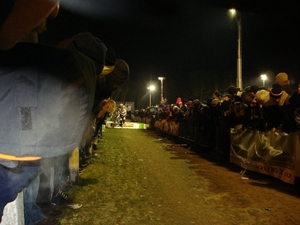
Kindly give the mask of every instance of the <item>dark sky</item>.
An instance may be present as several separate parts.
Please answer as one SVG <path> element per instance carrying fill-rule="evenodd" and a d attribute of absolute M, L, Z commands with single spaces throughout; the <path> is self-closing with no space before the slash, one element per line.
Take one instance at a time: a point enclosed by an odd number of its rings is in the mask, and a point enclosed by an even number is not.
<path fill-rule="evenodd" d="M 128 62 L 131 70 L 130 80 L 138 85 L 146 85 L 152 80 L 156 82 L 158 76 L 166 77 L 165 84 L 175 86 L 182 83 L 191 74 L 198 74 L 204 81 L 218 83 L 218 79 L 225 78 L 229 81 L 223 85 L 235 84 L 237 53 L 237 22 L 229 16 L 228 9 L 235 6 L 242 14 L 242 42 L 243 86 L 254 84 L 261 85 L 260 74 L 267 73 L 274 77 L 278 72 L 286 71 L 295 83 L 299 82 L 299 0 L 270 0 L 266 1 L 246 0 L 233 1 L 217 0 L 139 0 L 62 0 L 59 16 L 48 23 L 48 31 L 44 33 L 40 40 L 51 44 L 56 44 L 60 41 L 82 31 L 88 31 L 115 49 L 118 58 L 121 58 Z"/>

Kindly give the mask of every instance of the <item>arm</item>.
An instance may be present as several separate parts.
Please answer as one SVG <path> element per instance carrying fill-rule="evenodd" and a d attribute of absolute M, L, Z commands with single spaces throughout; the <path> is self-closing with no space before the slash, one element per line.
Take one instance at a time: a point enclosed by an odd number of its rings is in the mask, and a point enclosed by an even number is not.
<path fill-rule="evenodd" d="M 59 6 L 59 0 L 16 0 L 12 10 L 0 30 L 0 50 L 6 50 L 12 48 L 20 39 L 27 36 L 29 32 L 44 20 L 48 17 L 56 17 L 58 12 Z"/>

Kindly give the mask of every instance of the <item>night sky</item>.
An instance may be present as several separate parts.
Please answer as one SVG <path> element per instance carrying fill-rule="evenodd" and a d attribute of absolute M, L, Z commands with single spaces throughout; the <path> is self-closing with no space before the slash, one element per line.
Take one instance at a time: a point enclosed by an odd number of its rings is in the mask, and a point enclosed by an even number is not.
<path fill-rule="evenodd" d="M 157 84 L 157 92 L 153 94 L 153 102 L 158 102 L 160 85 L 157 77 L 161 76 L 166 77 L 164 88 L 165 96 L 172 102 L 176 101 L 176 97 L 189 98 L 208 98 L 215 89 L 223 91 L 230 85 L 236 85 L 237 47 L 237 40 L 238 36 L 236 20 L 229 17 L 228 8 L 235 7 L 242 15 L 242 57 L 243 87 L 254 84 L 261 86 L 260 74 L 265 73 L 269 76 L 266 85 L 272 85 L 276 74 L 280 72 L 287 72 L 293 85 L 300 83 L 299 64 L 299 0 L 258 1 L 252 0 L 229 1 L 221 0 L 140 0 L 62 0 L 61 9 L 58 17 L 48 21 L 48 30 L 40 37 L 40 41 L 49 44 L 55 45 L 60 41 L 82 31 L 88 31 L 115 49 L 117 57 L 126 60 L 131 69 L 129 84 L 132 93 L 127 95 L 125 101 L 136 101 L 141 108 L 144 104 L 142 99 L 148 99 L 147 92 L 147 86 L 151 83 Z"/>

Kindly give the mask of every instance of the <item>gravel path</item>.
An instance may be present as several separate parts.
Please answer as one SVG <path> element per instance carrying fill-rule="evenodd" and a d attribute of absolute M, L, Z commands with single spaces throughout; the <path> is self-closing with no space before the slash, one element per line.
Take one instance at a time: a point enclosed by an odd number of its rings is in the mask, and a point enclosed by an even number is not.
<path fill-rule="evenodd" d="M 296 186 L 284 183 L 277 179 L 259 174 L 247 171 L 243 179 L 239 173 L 242 169 L 234 165 L 221 166 L 198 154 L 158 135 L 148 130 L 112 129 L 106 129 L 94 155 L 90 160 L 90 164 L 80 176 L 78 184 L 73 187 L 69 193 L 75 203 L 82 204 L 82 208 L 76 209 L 64 208 L 64 213 L 60 220 L 62 225 L 81 225 L 85 224 L 106 225 L 150 225 L 154 224 L 165 225 L 187 225 L 191 224 L 206 225 L 300 225 L 300 210 L 299 191 Z"/>

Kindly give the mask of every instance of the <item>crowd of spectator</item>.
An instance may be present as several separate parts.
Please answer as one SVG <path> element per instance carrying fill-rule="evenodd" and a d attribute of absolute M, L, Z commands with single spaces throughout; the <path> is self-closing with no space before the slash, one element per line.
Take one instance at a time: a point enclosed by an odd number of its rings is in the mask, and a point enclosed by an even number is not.
<path fill-rule="evenodd" d="M 201 101 L 197 98 L 193 99 L 187 99 L 183 100 L 179 96 L 173 104 L 159 104 L 155 106 L 149 107 L 147 109 L 137 110 L 132 113 L 137 117 L 150 117 L 156 120 L 160 119 L 164 119 L 168 121 L 182 122 L 191 124 L 201 128 L 208 129 L 212 126 L 217 126 L 224 124 L 230 128 L 243 129 L 243 128 L 254 129 L 261 131 L 267 131 L 276 128 L 282 129 L 287 134 L 298 130 L 300 123 L 300 85 L 294 89 L 291 85 L 287 73 L 283 72 L 277 74 L 275 82 L 273 85 L 267 88 L 254 85 L 246 87 L 242 90 L 234 86 L 229 86 L 225 92 L 214 91 L 210 98 Z"/>

